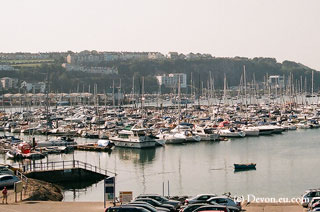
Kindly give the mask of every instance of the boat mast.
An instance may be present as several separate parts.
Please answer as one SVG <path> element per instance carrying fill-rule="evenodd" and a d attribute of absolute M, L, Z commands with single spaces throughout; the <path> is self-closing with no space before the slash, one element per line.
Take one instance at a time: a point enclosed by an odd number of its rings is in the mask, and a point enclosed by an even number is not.
<path fill-rule="evenodd" d="M 224 72 L 224 94 L 223 101 L 225 105 L 226 103 L 226 75 Z"/>
<path fill-rule="evenodd" d="M 178 109 L 179 115 L 178 120 L 178 124 L 180 124 L 181 110 L 181 104 L 180 106 L 181 102 L 181 93 L 180 78 L 181 77 L 179 74 L 178 85 Z"/>
<path fill-rule="evenodd" d="M 142 91 L 141 104 L 142 110 L 144 107 L 144 77 L 142 77 Z"/>
<path fill-rule="evenodd" d="M 113 88 L 112 92 L 113 100 L 113 107 L 115 107 L 115 90 L 114 79 L 113 81 Z"/>
<path fill-rule="evenodd" d="M 198 92 L 198 109 L 200 109 L 200 71 L 199 73 L 199 79 Z"/>
<path fill-rule="evenodd" d="M 311 101 L 312 99 L 311 104 L 313 104 L 313 98 L 314 84 L 314 73 L 312 70 L 312 79 L 311 92 Z"/>
<path fill-rule="evenodd" d="M 247 90 L 246 86 L 247 88 L 246 77 L 246 70 L 245 65 L 243 66 L 244 72 L 244 85 L 245 99 L 245 108 L 246 120 L 247 118 Z"/>
<path fill-rule="evenodd" d="M 190 86 L 190 98 L 192 98 L 193 92 L 193 73 L 191 72 Z"/>

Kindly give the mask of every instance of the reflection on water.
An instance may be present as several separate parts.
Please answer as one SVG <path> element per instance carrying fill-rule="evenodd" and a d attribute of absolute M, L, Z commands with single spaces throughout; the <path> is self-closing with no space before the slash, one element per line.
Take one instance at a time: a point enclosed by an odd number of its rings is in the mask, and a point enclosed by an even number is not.
<path fill-rule="evenodd" d="M 115 154 L 119 154 L 119 159 L 124 160 L 128 160 L 133 162 L 134 163 L 140 163 L 140 164 L 152 162 L 153 161 L 155 157 L 156 149 L 154 148 L 140 149 L 122 148 L 117 148 L 113 151 L 114 153 Z"/>

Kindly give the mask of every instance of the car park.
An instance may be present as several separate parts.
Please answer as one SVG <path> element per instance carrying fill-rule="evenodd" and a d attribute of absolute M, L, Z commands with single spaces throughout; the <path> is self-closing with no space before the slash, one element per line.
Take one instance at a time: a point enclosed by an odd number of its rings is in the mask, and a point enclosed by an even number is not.
<path fill-rule="evenodd" d="M 215 197 L 218 195 L 214 194 L 200 194 L 198 195 L 197 195 L 191 198 L 189 198 L 185 200 L 185 204 L 203 203 L 204 203 L 209 199 L 213 197 Z"/>

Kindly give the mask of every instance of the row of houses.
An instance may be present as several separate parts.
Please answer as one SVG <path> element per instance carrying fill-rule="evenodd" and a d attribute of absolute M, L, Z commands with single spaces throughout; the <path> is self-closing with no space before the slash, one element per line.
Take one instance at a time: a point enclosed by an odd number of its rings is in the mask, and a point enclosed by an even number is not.
<path fill-rule="evenodd" d="M 37 92 L 44 93 L 46 88 L 46 84 L 43 82 L 41 82 L 29 83 L 25 81 L 19 82 L 19 80 L 14 78 L 6 77 L 4 77 L 0 79 L 0 89 L 2 90 L 19 89 L 19 88 L 22 89 L 26 90 L 28 92 L 39 93 Z"/>
<path fill-rule="evenodd" d="M 39 60 L 50 59 L 54 53 L 34 53 L 22 52 L 18 52 L 16 53 L 0 53 L 0 59 L 3 60 Z M 57 52 L 56 54 L 58 54 Z"/>
<path fill-rule="evenodd" d="M 122 60 L 138 60 L 157 59 L 164 59 L 165 57 L 164 55 L 158 52 L 99 52 L 99 53 L 95 51 L 91 52 L 89 51 L 86 51 L 82 52 L 73 54 L 69 54 L 66 59 L 68 64 L 91 63 L 106 62 Z"/>
<path fill-rule="evenodd" d="M 118 69 L 115 67 L 95 67 L 97 66 L 92 67 L 88 67 L 79 65 L 69 64 L 64 64 L 62 65 L 66 70 L 67 71 L 77 71 L 89 73 L 108 74 L 118 74 Z"/>
<path fill-rule="evenodd" d="M 82 51 L 84 52 L 68 54 L 66 58 L 67 63 L 70 64 L 96 63 L 103 62 L 119 61 L 120 60 L 124 61 L 127 60 L 151 60 L 174 59 L 185 59 L 189 60 L 204 59 L 209 59 L 213 57 L 209 54 L 204 54 L 196 53 L 198 54 L 191 53 L 184 55 L 177 52 L 170 52 L 166 55 L 159 52 L 112 52 Z"/>

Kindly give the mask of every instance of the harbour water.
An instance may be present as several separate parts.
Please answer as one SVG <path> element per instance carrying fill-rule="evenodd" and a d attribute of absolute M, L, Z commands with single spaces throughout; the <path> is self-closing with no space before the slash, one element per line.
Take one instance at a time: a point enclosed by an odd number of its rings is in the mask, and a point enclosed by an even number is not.
<path fill-rule="evenodd" d="M 212 193 L 221 194 L 225 192 L 230 192 L 234 195 L 245 195 L 252 194 L 259 197 L 300 197 L 307 188 L 319 188 L 318 176 L 320 172 L 317 168 L 320 161 L 318 150 L 320 146 L 319 137 L 320 129 L 301 130 L 285 132 L 280 135 L 241 138 L 218 142 L 207 142 L 191 143 L 183 145 L 168 145 L 154 149 L 141 150 L 137 149 L 115 148 L 111 153 L 75 151 L 74 155 L 75 159 L 83 161 L 117 173 L 116 182 L 116 192 L 123 191 L 133 191 L 134 195 L 142 193 L 163 193 L 163 183 L 165 183 L 165 195 L 168 195 L 168 181 L 169 183 L 169 195 L 193 195 L 201 193 Z M 83 189 L 68 189 L 64 191 L 64 201 L 103 201 L 103 181 Z M 239 172 L 234 173 L 233 163 L 249 163 L 251 162 L 257 163 L 257 169 L 253 171 Z M 72 160 L 73 154 L 65 154 L 63 155 L 49 155 L 48 161 Z M 77 138 L 77 143 L 93 142 L 94 139 Z M 0 163 L 14 163 L 6 159 L 4 155 L 0 155 Z M 43 136 L 38 136 L 37 140 L 46 138 Z M 47 161 L 46 157 L 43 162 Z"/>

